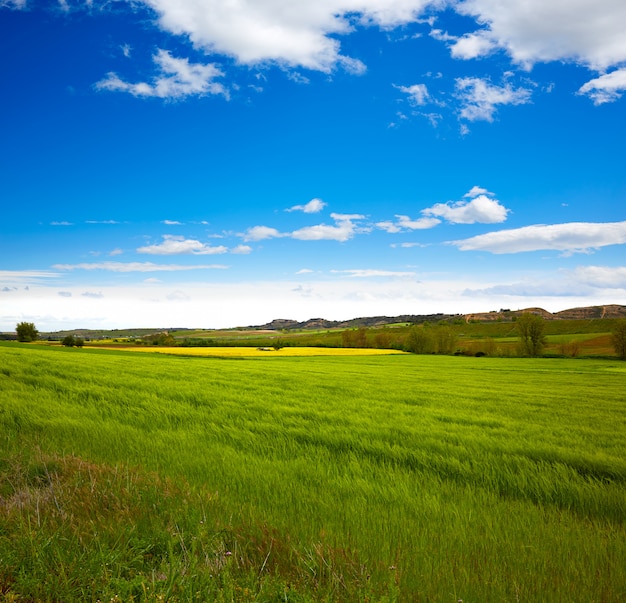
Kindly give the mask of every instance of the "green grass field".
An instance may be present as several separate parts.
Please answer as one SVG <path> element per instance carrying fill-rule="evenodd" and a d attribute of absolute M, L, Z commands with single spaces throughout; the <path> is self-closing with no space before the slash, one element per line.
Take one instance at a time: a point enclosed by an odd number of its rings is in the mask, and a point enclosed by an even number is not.
<path fill-rule="evenodd" d="M 626 365 L 616 360 L 487 358 L 411 355 L 219 358 L 190 357 L 2 343 L 0 347 L 0 601 L 363 601 L 449 602 L 560 601 L 615 602 L 626 597 Z"/>

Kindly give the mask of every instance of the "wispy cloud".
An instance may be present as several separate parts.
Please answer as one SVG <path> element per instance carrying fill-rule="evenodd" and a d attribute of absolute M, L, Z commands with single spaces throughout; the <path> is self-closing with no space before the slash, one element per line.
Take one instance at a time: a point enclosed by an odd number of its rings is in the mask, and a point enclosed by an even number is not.
<path fill-rule="evenodd" d="M 395 86 L 395 88 L 408 95 L 410 103 L 415 106 L 420 106 L 424 105 L 431 100 L 426 84 L 415 84 L 410 86 Z"/>
<path fill-rule="evenodd" d="M 593 101 L 595 105 L 599 105 L 618 100 L 626 89 L 626 67 L 612 72 L 605 74 L 586 83 L 579 89 L 578 94 L 589 96 Z"/>
<path fill-rule="evenodd" d="M 191 96 L 201 96 L 207 94 L 229 96 L 226 89 L 221 83 L 214 81 L 224 75 L 223 71 L 214 64 L 191 63 L 189 59 L 173 57 L 168 51 L 161 49 L 152 57 L 160 73 L 151 83 L 144 82 L 130 83 L 123 80 L 115 73 L 111 72 L 103 79 L 95 84 L 96 89 L 117 92 L 126 92 L 138 97 L 153 97 L 165 99 L 180 99 Z"/>
<path fill-rule="evenodd" d="M 461 104 L 459 114 L 460 118 L 470 121 L 485 121 L 492 122 L 498 107 L 506 105 L 517 105 L 529 103 L 531 96 L 531 90 L 524 88 L 515 88 L 508 82 L 501 86 L 491 84 L 488 80 L 474 77 L 456 78 L 456 88 L 455 95 Z"/>
<path fill-rule="evenodd" d="M 432 217 L 425 217 L 413 219 L 405 215 L 395 215 L 396 221 L 384 221 L 376 223 L 377 227 L 391 234 L 408 231 L 431 229 L 441 223 L 440 219 Z"/>
<path fill-rule="evenodd" d="M 345 274 L 354 278 L 369 278 L 384 277 L 407 278 L 411 278 L 415 277 L 415 272 L 381 270 L 377 269 L 352 269 L 350 270 L 331 270 L 332 273 L 339 274 Z"/>
<path fill-rule="evenodd" d="M 340 214 L 332 213 L 331 218 L 335 219 L 336 225 L 331 225 L 321 224 L 305 227 L 292 232 L 290 236 L 295 239 L 312 241 L 317 240 L 332 240 L 340 242 L 345 242 L 352 238 L 357 231 L 363 232 L 354 221 L 365 219 L 365 216 L 358 214 Z"/>
<path fill-rule="evenodd" d="M 161 223 L 165 225 L 182 225 L 183 223 L 179 221 L 175 220 L 164 219 Z"/>
<path fill-rule="evenodd" d="M 461 240 L 449 242 L 463 251 L 488 251 L 495 254 L 516 253 L 543 250 L 552 250 L 568 252 L 584 252 L 606 246 L 626 243 L 626 221 L 610 223 L 569 223 L 550 225 L 535 225 L 514 229 L 497 231 Z"/>
<path fill-rule="evenodd" d="M 52 268 L 63 271 L 86 270 L 88 271 L 97 270 L 107 271 L 119 273 L 142 272 L 171 272 L 201 270 L 214 269 L 227 269 L 228 266 L 215 264 L 211 265 L 190 265 L 168 264 L 156 264 L 149 262 L 131 262 L 127 263 L 117 262 L 102 262 L 98 263 L 60 264 L 55 264 Z"/>
<path fill-rule="evenodd" d="M 241 235 L 245 241 L 259 241 L 272 238 L 278 238 L 284 236 L 286 236 L 275 228 L 259 225 L 247 229 L 247 231 Z"/>
<path fill-rule="evenodd" d="M 223 254 L 228 252 L 228 248 L 224 246 L 218 246 L 212 247 L 194 239 L 186 239 L 182 236 L 168 235 L 163 235 L 163 243 L 144 246 L 137 249 L 137 253 L 156 255 L 178 255 L 182 254 L 205 255 L 216 255 Z"/>
<path fill-rule="evenodd" d="M 579 280 L 594 287 L 624 289 L 626 289 L 626 266 L 613 267 L 605 266 L 578 266 L 574 272 L 574 276 Z"/>
<path fill-rule="evenodd" d="M 20 284 L 31 283 L 40 279 L 47 280 L 57 278 L 61 275 L 57 272 L 55 272 L 32 270 L 19 270 L 15 271 L 7 270 L 0 270 L 0 284 L 4 285 L 7 284 Z"/>
<path fill-rule="evenodd" d="M 54 221 L 49 224 L 52 226 L 73 226 L 74 224 L 68 221 Z"/>
<path fill-rule="evenodd" d="M 246 232 L 241 235 L 245 241 L 257 241 L 274 238 L 287 237 L 299 240 L 317 241 L 322 240 L 332 240 L 344 242 L 350 239 L 356 234 L 362 232 L 366 232 L 367 228 L 357 226 L 356 221 L 365 219 L 365 216 L 358 214 L 347 214 L 331 213 L 331 218 L 335 221 L 335 225 L 320 224 L 304 227 L 291 232 L 281 232 L 274 228 L 265 226 L 256 226 L 249 228 Z"/>

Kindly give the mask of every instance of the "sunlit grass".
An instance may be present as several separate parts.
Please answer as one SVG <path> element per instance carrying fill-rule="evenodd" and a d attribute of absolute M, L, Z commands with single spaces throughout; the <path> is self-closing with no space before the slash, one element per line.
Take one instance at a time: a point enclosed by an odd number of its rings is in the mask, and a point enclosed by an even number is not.
<path fill-rule="evenodd" d="M 626 595 L 626 410 L 624 362 L 610 361 L 412 356 L 281 357 L 272 350 L 257 357 L 214 358 L 5 345 L 0 348 L 0 492 L 0 591 L 20 595 L 26 600 L 107 601 L 117 595 L 133 600 L 228 601 L 619 601 Z"/>

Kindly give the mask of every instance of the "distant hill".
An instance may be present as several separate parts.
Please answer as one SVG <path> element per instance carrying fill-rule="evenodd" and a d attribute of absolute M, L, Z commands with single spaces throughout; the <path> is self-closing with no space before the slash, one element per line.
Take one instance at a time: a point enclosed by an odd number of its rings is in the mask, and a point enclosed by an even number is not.
<path fill-rule="evenodd" d="M 518 310 L 503 309 L 491 312 L 464 314 L 447 314 L 441 313 L 431 314 L 363 317 L 342 321 L 335 321 L 322 318 L 313 318 L 306 321 L 299 321 L 288 319 L 276 319 L 266 324 L 246 327 L 234 327 L 230 330 L 280 331 L 342 329 L 364 327 L 376 327 L 398 323 L 412 323 L 435 322 L 446 320 L 469 322 L 509 322 L 522 313 L 529 312 L 540 315 L 546 320 L 582 320 L 626 318 L 626 305 L 604 305 L 573 308 L 554 313 L 535 307 Z M 136 328 L 107 330 L 79 329 L 40 333 L 41 338 L 61 339 L 68 334 L 88 339 L 113 338 L 141 338 L 149 335 L 169 332 L 178 338 L 186 332 L 193 333 L 198 329 L 168 327 L 170 328 Z M 0 339 L 15 339 L 15 333 L 0 333 Z M 200 329 L 204 335 L 213 329 Z"/>
<path fill-rule="evenodd" d="M 478 322 L 513 321 L 516 316 L 528 312 L 540 315 L 547 320 L 581 320 L 619 318 L 626 318 L 626 306 L 618 305 L 606 305 L 575 308 L 553 313 L 540 308 L 533 307 L 514 311 L 504 309 L 492 312 L 465 314 L 451 314 L 403 315 L 392 317 L 382 316 L 357 318 L 344 321 L 331 321 L 320 318 L 316 318 L 301 322 L 285 319 L 276 319 L 268 323 L 249 328 L 259 330 L 315 330 L 322 329 L 382 326 L 386 324 L 436 322 L 443 320 L 460 319 L 466 322 L 474 321 Z"/>
<path fill-rule="evenodd" d="M 595 319 L 626 318 L 626 306 L 620 305 L 607 305 L 605 306 L 596 306 L 582 307 L 564 310 L 556 313 L 552 313 L 540 308 L 533 307 L 515 311 L 503 310 L 496 312 L 480 313 L 468 314 L 464 316 L 466 322 L 474 321 L 481 322 L 504 321 L 513 319 L 513 317 L 524 313 L 532 313 L 540 315 L 546 320 L 588 320 Z"/>

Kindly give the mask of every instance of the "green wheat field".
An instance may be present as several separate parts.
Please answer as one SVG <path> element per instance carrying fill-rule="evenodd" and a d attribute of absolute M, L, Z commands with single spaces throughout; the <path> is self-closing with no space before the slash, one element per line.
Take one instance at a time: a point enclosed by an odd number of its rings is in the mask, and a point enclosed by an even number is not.
<path fill-rule="evenodd" d="M 194 357 L 8 343 L 0 345 L 0 602 L 131 602 L 182 601 L 303 602 L 618 602 L 626 598 L 626 364 L 617 360 L 552 358 L 546 359 L 395 355 Z"/>

